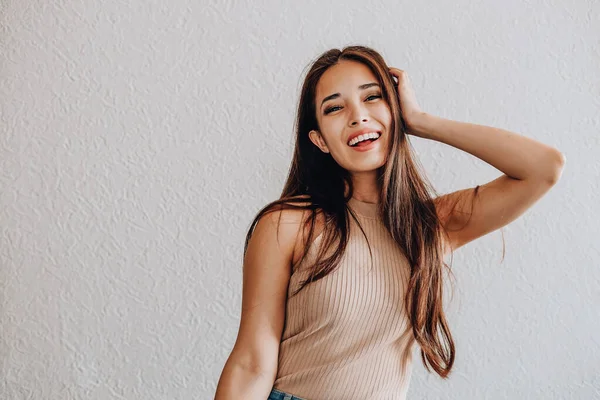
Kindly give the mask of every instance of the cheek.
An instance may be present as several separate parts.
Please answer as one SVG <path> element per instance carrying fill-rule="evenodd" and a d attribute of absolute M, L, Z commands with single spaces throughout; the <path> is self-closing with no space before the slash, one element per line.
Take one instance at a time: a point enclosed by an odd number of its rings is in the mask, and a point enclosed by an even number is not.
<path fill-rule="evenodd" d="M 392 117 L 391 111 L 389 107 L 387 105 L 381 109 L 380 112 L 380 121 L 386 125 L 387 127 L 391 123 Z"/>
<path fill-rule="evenodd" d="M 337 146 L 341 139 L 341 132 L 343 132 L 343 121 L 340 125 L 339 121 L 329 121 L 321 126 L 323 132 L 327 132 L 323 135 L 323 139 L 327 144 L 329 146 Z"/>

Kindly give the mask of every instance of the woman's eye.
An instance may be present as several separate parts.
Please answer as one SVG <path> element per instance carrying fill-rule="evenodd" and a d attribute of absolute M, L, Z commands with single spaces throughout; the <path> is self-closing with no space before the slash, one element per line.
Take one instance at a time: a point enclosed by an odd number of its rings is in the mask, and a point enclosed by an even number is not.
<path fill-rule="evenodd" d="M 334 106 L 329 108 L 328 108 L 323 112 L 326 114 L 328 114 L 334 111 L 338 108 L 341 108 L 338 106 Z M 381 98 L 382 96 L 378 94 L 374 94 L 367 97 L 366 100 L 368 100 L 372 98 Z"/>

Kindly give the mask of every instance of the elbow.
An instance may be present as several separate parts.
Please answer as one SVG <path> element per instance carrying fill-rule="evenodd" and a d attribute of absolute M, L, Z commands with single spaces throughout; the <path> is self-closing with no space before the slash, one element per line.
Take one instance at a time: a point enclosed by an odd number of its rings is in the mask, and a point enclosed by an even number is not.
<path fill-rule="evenodd" d="M 551 185 L 555 185 L 559 180 L 562 175 L 563 170 L 566 163 L 566 156 L 561 152 L 557 150 L 553 150 L 551 154 L 549 165 L 551 165 L 547 169 L 548 172 L 546 177 L 546 181 Z"/>

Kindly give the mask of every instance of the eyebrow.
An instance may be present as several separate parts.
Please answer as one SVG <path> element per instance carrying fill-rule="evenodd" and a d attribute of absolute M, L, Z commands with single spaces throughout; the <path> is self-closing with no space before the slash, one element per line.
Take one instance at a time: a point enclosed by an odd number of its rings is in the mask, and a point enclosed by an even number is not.
<path fill-rule="evenodd" d="M 335 93 L 324 98 L 321 103 L 321 106 L 327 101 L 340 97 L 340 93 Z M 358 88 L 361 90 L 364 90 L 373 86 L 379 86 L 379 84 L 374 82 L 369 83 L 365 84 L 359 86 Z"/>

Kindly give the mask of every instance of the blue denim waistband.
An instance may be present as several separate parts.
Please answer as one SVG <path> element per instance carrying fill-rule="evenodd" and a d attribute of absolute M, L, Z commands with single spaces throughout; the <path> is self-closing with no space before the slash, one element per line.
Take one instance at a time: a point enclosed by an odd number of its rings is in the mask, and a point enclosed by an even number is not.
<path fill-rule="evenodd" d="M 302 398 L 294 396 L 293 395 L 279 390 L 274 388 L 272 388 L 272 390 L 267 400 L 307 400 Z"/>

